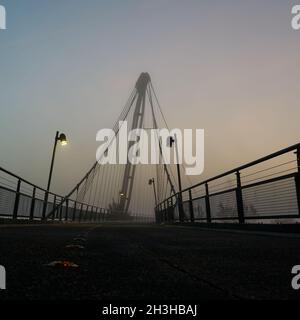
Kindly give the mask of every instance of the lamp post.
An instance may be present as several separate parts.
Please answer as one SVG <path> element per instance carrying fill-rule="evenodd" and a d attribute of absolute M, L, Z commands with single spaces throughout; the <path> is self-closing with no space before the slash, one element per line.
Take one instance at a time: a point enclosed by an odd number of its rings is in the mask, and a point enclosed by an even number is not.
<path fill-rule="evenodd" d="M 152 179 L 150 179 L 148 184 L 150 185 L 154 185 L 153 186 L 155 201 L 155 206 L 156 208 L 158 203 L 157 202 L 157 197 L 156 190 L 155 181 L 153 177 Z"/>
<path fill-rule="evenodd" d="M 158 204 L 156 190 L 155 181 L 153 177 L 151 180 L 150 178 L 148 184 L 151 185 L 153 185 L 153 188 L 155 200 L 155 215 L 156 223 L 159 223 L 160 221 L 158 207 L 157 209 Z"/>
<path fill-rule="evenodd" d="M 57 131 L 55 137 L 53 150 L 52 157 L 49 174 L 47 187 L 44 200 L 43 215 L 43 220 L 45 219 L 46 215 L 47 206 L 48 202 L 48 197 L 50 189 L 52 177 L 53 170 L 57 144 L 59 141 L 62 146 L 66 146 L 68 143 L 66 136 L 64 133 L 59 133 L 59 131 Z"/>
<path fill-rule="evenodd" d="M 58 140 L 62 146 L 66 146 L 68 143 L 66 136 L 64 133 L 62 133 L 60 134 L 57 130 L 55 137 L 54 145 L 53 150 L 51 163 L 49 175 L 47 187 L 47 191 L 49 192 L 50 191 L 50 187 L 51 183 L 53 170 L 55 157 L 57 145 Z"/>
<path fill-rule="evenodd" d="M 177 162 L 178 162 L 176 165 L 177 168 L 178 184 L 179 187 L 178 200 L 179 218 L 180 222 L 184 222 L 184 213 L 182 197 L 182 189 L 181 176 L 179 160 L 178 147 L 177 143 L 176 134 L 173 139 L 173 137 L 169 137 L 169 144 L 171 148 L 175 143 L 175 147 Z"/>

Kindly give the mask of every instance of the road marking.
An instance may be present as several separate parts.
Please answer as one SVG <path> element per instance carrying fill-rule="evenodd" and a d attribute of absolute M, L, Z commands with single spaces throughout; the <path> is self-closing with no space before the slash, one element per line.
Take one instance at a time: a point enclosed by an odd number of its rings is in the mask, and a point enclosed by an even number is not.
<path fill-rule="evenodd" d="M 80 245 L 71 244 L 64 247 L 67 249 L 85 249 L 85 247 Z"/>
<path fill-rule="evenodd" d="M 47 264 L 44 266 L 51 267 L 66 269 L 77 268 L 80 266 L 73 262 L 66 260 L 57 260 L 59 261 L 54 261 Z"/>
<path fill-rule="evenodd" d="M 73 241 L 86 242 L 87 240 L 88 239 L 80 238 L 74 238 Z"/>

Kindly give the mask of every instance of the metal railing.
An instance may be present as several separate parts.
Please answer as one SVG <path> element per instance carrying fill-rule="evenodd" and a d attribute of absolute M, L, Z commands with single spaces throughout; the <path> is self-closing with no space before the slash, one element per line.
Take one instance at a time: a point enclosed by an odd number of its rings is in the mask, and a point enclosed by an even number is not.
<path fill-rule="evenodd" d="M 39 221 L 46 222 L 47 220 L 62 222 L 62 221 L 77 222 L 97 222 L 104 221 L 109 213 L 108 209 L 90 205 L 67 198 L 63 205 L 58 205 L 63 202 L 64 198 L 63 196 L 50 192 L 48 192 L 44 189 L 0 167 L 0 219 L 3 221 L 11 220 L 15 221 L 20 220 L 26 220 L 30 222 Z M 47 216 L 53 212 L 55 213 L 48 219 Z"/>
<path fill-rule="evenodd" d="M 233 222 L 244 223 L 248 221 L 256 222 L 267 221 L 273 223 L 277 221 L 298 222 L 300 218 L 300 144 L 296 144 L 284 149 L 236 168 L 194 185 L 166 199 L 155 208 L 156 218 L 157 223 L 179 221 L 204 222 L 208 223 L 215 222 Z M 182 206 L 179 205 L 179 201 L 182 201 Z"/>

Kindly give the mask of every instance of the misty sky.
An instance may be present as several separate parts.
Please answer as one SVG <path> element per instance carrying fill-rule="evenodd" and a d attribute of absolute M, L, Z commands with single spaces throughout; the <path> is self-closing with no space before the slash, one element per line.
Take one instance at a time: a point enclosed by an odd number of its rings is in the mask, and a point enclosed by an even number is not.
<path fill-rule="evenodd" d="M 95 139 L 98 129 L 112 126 L 125 103 L 140 73 L 144 71 L 149 72 L 170 126 L 184 128 L 204 128 L 206 136 L 205 172 L 198 180 L 205 178 L 300 141 L 299 72 L 300 32 L 291 29 L 291 9 L 295 2 L 286 0 L 245 1 L 237 0 L 154 0 L 150 1 L 136 0 L 109 1 L 93 0 L 0 0 L 7 10 L 7 31 L 0 31 L 0 165 L 41 186 L 46 186 L 49 165 L 55 131 L 60 130 L 66 133 L 70 140 L 70 145 L 65 149 L 58 148 L 52 190 L 64 194 L 74 185 L 95 160 L 97 144 Z"/>

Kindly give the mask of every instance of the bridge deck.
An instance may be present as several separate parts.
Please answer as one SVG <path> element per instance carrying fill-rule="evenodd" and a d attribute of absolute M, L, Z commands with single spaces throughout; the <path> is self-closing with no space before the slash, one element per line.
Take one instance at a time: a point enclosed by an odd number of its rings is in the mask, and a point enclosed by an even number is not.
<path fill-rule="evenodd" d="M 0 226 L 0 264 L 6 266 L 7 278 L 7 290 L 0 292 L 0 299 L 28 298 L 33 299 L 154 299 L 207 299 L 256 298 L 260 299 L 275 298 L 299 298 L 299 294 L 291 289 L 291 267 L 299 262 L 299 254 L 300 238 L 260 235 L 256 234 L 201 230 L 195 227 L 116 224 L 104 224 L 100 225 L 86 225 Z M 79 265 L 78 269 L 68 270 L 45 267 L 47 263 L 61 259 L 68 259 Z M 72 250 L 64 247 L 75 242 L 73 238 L 78 236 L 86 238 L 85 249 Z"/>

